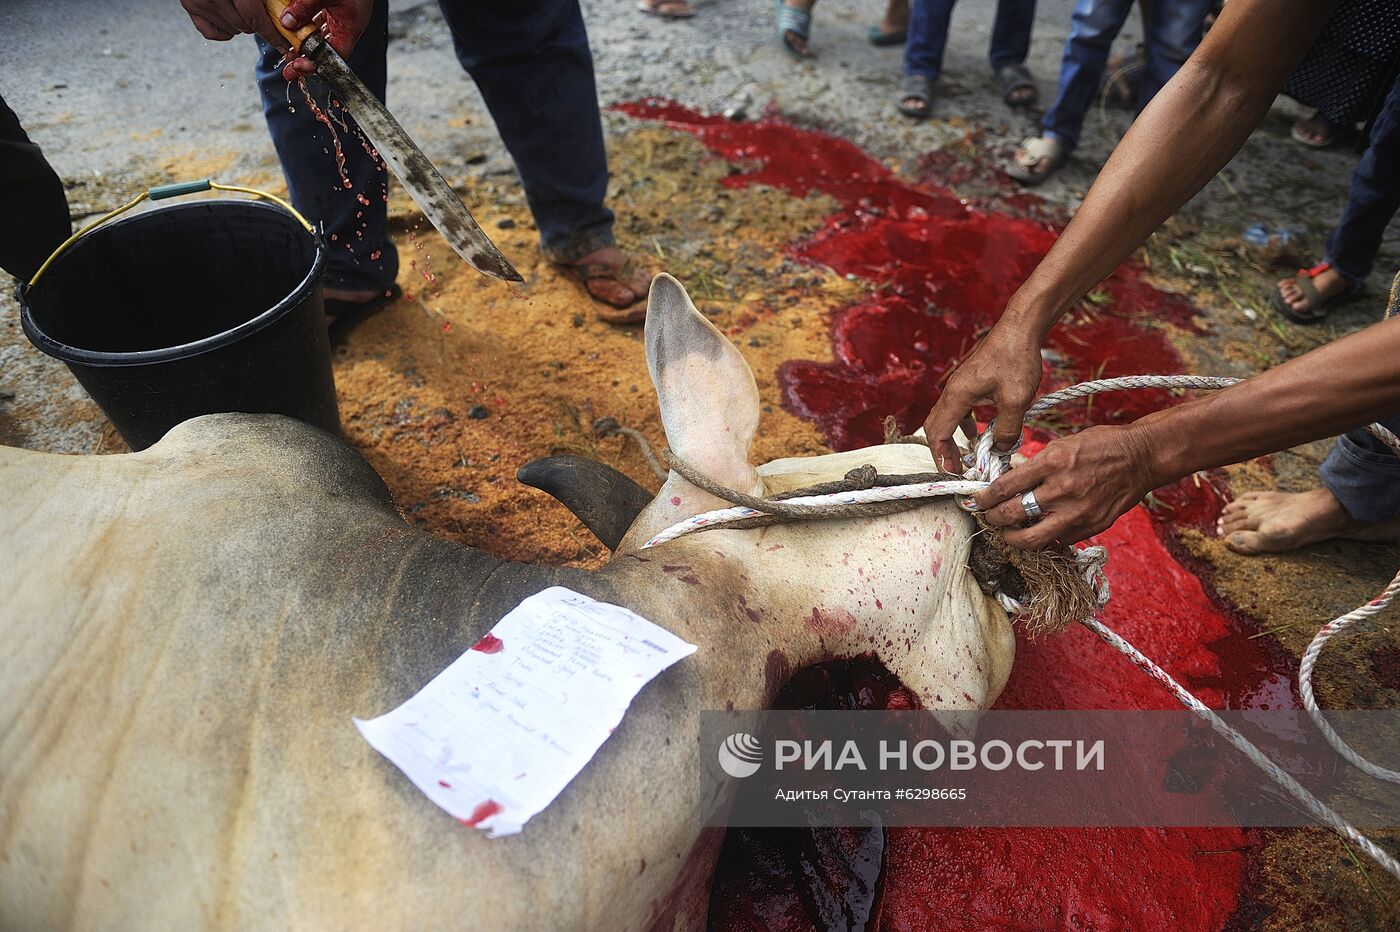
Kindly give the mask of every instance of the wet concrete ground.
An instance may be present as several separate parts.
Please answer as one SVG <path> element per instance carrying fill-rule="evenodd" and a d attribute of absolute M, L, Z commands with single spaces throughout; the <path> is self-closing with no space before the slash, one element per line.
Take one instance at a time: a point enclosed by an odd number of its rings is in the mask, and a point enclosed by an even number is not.
<path fill-rule="evenodd" d="M 863 30 L 879 11 L 836 1 L 818 6 L 814 63 L 794 64 L 775 47 L 766 3 L 700 3 L 695 21 L 661 23 L 620 1 L 586 3 L 611 142 L 622 241 L 681 278 L 754 366 L 765 406 L 756 461 L 869 441 L 864 410 L 838 410 L 841 398 L 863 396 L 875 417 L 896 412 L 912 425 L 934 374 L 958 353 L 1072 209 L 1128 115 L 1095 113 L 1081 157 L 1030 201 L 997 179 L 994 163 L 1033 123 L 995 99 L 983 60 L 991 3 L 962 2 L 935 120 L 914 126 L 892 112 L 899 53 L 867 46 Z M 461 270 L 439 239 L 425 231 L 401 197 L 391 204 L 402 249 L 440 280 L 429 288 L 408 268 L 400 282 L 418 295 L 363 327 L 335 359 L 346 433 L 387 479 L 409 519 L 451 538 L 520 559 L 596 565 L 601 549 L 560 509 L 513 485 L 513 469 L 530 458 L 570 449 L 598 456 L 651 484 L 635 450 L 587 431 L 593 417 L 606 413 L 661 439 L 636 332 L 597 325 L 576 289 L 540 260 L 519 191 L 475 91 L 457 66 L 434 4 L 399 3 L 392 14 L 390 103 L 531 281 L 516 293 Z M 281 180 L 256 107 L 250 42 L 204 43 L 171 0 L 51 3 L 11 0 L 0 8 L 0 90 L 68 181 L 75 218 L 108 208 L 150 184 L 210 175 L 277 189 Z M 1013 893 L 1033 927 L 1084 920 L 1088 927 L 1381 927 L 1394 919 L 1396 887 L 1321 832 L 1274 832 L 1219 843 L 1171 834 L 1145 873 L 1105 865 L 1143 861 L 1147 836 L 933 833 L 891 841 L 901 904 L 886 927 L 916 927 L 961 909 L 969 928 L 986 927 Z M 1086 327 L 1119 321 L 1155 348 L 1119 364 L 1245 376 L 1378 316 L 1379 303 L 1358 302 L 1320 332 L 1287 326 L 1267 309 L 1267 283 L 1316 249 L 1343 200 L 1353 153 L 1304 151 L 1286 138 L 1296 108 L 1281 103 L 1227 171 L 1153 239 L 1130 278 L 1183 296 L 1143 316 L 1156 291 L 1120 290 L 1106 306 L 1085 309 Z M 1121 586 L 1152 599 L 1153 567 L 1171 559 L 1181 601 L 1154 615 L 1124 612 L 1118 622 L 1197 676 L 1271 677 L 1276 661 L 1288 668 L 1320 622 L 1372 595 L 1400 560 L 1398 549 L 1333 543 L 1294 557 L 1240 560 L 1199 530 L 1220 489 L 1309 485 L 1325 445 L 1314 445 L 1185 489 L 1113 531 Z M 0 442 L 77 454 L 122 448 L 64 369 L 24 342 L 9 289 L 0 300 Z M 811 166 L 855 164 L 875 173 L 904 214 L 861 252 L 843 253 L 830 221 L 863 205 L 764 161 L 762 150 L 740 157 L 653 108 L 612 106 L 657 94 L 704 114 L 750 100 L 749 113 L 782 116 L 754 131 L 811 153 Z M 1103 687 L 1087 672 L 1103 655 L 1068 636 L 1063 641 L 1023 646 L 1007 702 L 1035 708 L 1132 699 L 1129 672 Z M 1395 707 L 1400 687 L 1384 677 L 1394 638 L 1384 629 L 1337 646 L 1318 673 L 1323 705 Z M 916 249 L 925 221 L 962 197 L 1020 244 L 960 253 L 943 238 L 924 269 Z M 1048 93 L 1070 4 L 1041 2 L 1031 64 Z M 1242 245 L 1239 231 L 1252 222 L 1308 227 L 1311 236 L 1296 256 L 1272 256 Z M 922 280 L 944 288 L 929 317 L 882 304 L 902 272 L 903 301 Z M 1071 341 L 1059 347 L 1062 379 L 1087 377 L 1099 365 Z M 966 282 L 959 266 L 982 270 L 985 290 L 950 300 L 946 284 Z M 1085 846 L 1097 853 L 1094 871 L 1071 870 Z M 74 21 L 95 41 L 74 56 Z M 1168 895 L 1189 874 L 1202 896 Z M 1393 238 L 1382 252 L 1381 269 L 1400 265 Z M 927 871 L 933 862 L 965 866 L 958 876 Z M 905 356 L 903 371 L 879 355 L 887 348 Z"/>

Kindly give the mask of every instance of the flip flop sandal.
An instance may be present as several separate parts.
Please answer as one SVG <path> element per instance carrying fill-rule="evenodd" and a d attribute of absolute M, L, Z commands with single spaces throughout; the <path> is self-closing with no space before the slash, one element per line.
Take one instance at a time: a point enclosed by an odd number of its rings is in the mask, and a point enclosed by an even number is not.
<path fill-rule="evenodd" d="M 892 32 L 885 32 L 877 25 L 868 27 L 867 36 L 869 43 L 878 47 L 903 46 L 907 40 L 907 30 Z"/>
<path fill-rule="evenodd" d="M 596 263 L 560 266 L 569 274 L 577 279 L 587 293 L 599 306 L 595 308 L 596 317 L 610 324 L 634 324 L 643 321 L 646 315 L 646 306 L 643 300 L 646 296 L 646 288 L 634 292 L 635 296 L 631 301 L 621 305 L 602 298 L 589 288 L 588 282 L 596 280 L 616 281 L 631 290 L 634 285 L 631 280 L 637 269 L 630 257 L 619 267 Z"/>
<path fill-rule="evenodd" d="M 806 53 L 801 52 L 792 45 L 787 37 L 787 33 L 793 33 L 806 41 L 810 39 L 811 19 L 811 10 L 801 10 L 788 6 L 781 0 L 776 0 L 777 31 L 780 42 L 789 55 L 796 59 L 801 60 L 811 57 L 810 51 Z"/>
<path fill-rule="evenodd" d="M 1279 313 L 1292 322 L 1305 325 L 1318 323 L 1326 319 L 1332 310 L 1356 299 L 1364 293 L 1364 282 L 1354 282 L 1343 291 L 1326 299 L 1321 297 L 1312 279 L 1331 268 L 1331 263 L 1324 262 L 1307 269 L 1300 269 L 1294 279 L 1306 302 L 1302 309 L 1295 309 L 1285 301 L 1277 285 L 1273 295 L 1273 306 Z"/>
<path fill-rule="evenodd" d="M 638 0 L 638 11 L 665 19 L 687 19 L 695 16 L 695 12 L 690 6 L 687 0 Z"/>
<path fill-rule="evenodd" d="M 1068 156 L 1062 144 L 1055 139 L 1039 136 L 1024 140 L 1012 161 L 1005 166 L 1004 170 L 1007 175 L 1024 185 L 1031 186 L 1039 185 L 1062 167 Z"/>
<path fill-rule="evenodd" d="M 390 305 L 402 297 L 402 292 L 397 284 L 391 284 L 380 294 L 367 300 L 358 302 L 339 299 L 327 299 L 323 302 L 328 321 L 328 331 L 332 345 L 342 342 L 350 332 L 362 322 Z"/>
<path fill-rule="evenodd" d="M 1030 72 L 1023 64 L 1002 66 L 994 70 L 994 75 L 1004 102 L 1009 106 L 1016 107 L 1033 105 L 1038 98 L 1038 89 Z M 1031 93 L 1025 97 L 1018 100 L 1014 95 L 1019 91 L 1023 91 L 1028 89 Z"/>
<path fill-rule="evenodd" d="M 902 114 L 915 119 L 927 119 L 931 114 L 933 94 L 932 89 L 932 79 L 923 75 L 904 75 L 900 82 L 897 100 L 897 107 Z M 907 106 L 910 99 L 922 102 L 923 108 Z"/>

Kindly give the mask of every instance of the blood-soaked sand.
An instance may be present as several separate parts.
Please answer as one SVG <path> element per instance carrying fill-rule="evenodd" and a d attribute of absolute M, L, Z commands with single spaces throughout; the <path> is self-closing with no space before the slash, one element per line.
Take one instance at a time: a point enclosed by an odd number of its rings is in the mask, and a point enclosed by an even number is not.
<path fill-rule="evenodd" d="M 670 128 L 642 127 L 617 142 L 613 199 L 627 244 L 687 284 L 700 307 L 736 342 L 754 369 L 764 406 L 754 461 L 871 443 L 888 412 L 912 428 L 927 409 L 949 364 L 982 333 L 1055 234 L 1024 197 L 974 208 L 935 183 L 913 185 L 846 142 L 772 121 L 736 125 L 656 101 L 624 109 Z M 409 518 L 437 532 L 506 556 L 593 566 L 605 560 L 604 550 L 561 506 L 512 482 L 513 469 L 532 458 L 566 450 L 593 455 L 656 487 L 637 453 L 619 439 L 595 439 L 589 425 L 606 414 L 662 440 L 638 331 L 599 325 L 577 287 L 541 261 L 520 202 L 500 207 L 504 184 L 471 192 L 481 220 L 531 283 L 515 289 L 477 276 L 455 261 L 435 235 L 403 237 L 404 288 L 415 296 L 362 327 L 338 355 L 336 371 L 347 432 L 387 480 Z M 1200 830 L 902 830 L 889 832 L 882 889 L 883 928 L 1185 928 L 1380 924 L 1396 918 L 1326 833 Z M 1140 507 L 1106 534 L 1115 599 L 1105 619 L 1214 706 L 1293 706 L 1292 655 L 1201 580 L 1217 578 L 1249 612 L 1259 607 L 1238 597 L 1258 572 L 1228 559 L 1197 530 L 1211 524 L 1220 502 L 1218 477 L 1184 484 L 1162 495 L 1152 515 Z M 1102 375 L 1185 370 L 1172 338 L 1196 331 L 1195 310 L 1188 301 L 1152 288 L 1136 265 L 1118 271 L 1056 332 L 1047 385 Z M 1170 697 L 1079 629 L 1020 646 L 1015 671 L 999 705 L 1010 708 L 1170 708 Z M 796 853 L 727 858 L 717 898 L 729 904 L 717 917 L 721 928 L 812 928 L 814 914 L 803 891 L 801 839 L 791 839 Z M 1124 421 L 1172 400 L 1162 392 L 1101 397 L 1063 415 L 1068 423 Z M 1369 879 L 1394 902 L 1397 887 L 1372 868 Z M 1370 664 L 1385 672 L 1388 654 Z"/>

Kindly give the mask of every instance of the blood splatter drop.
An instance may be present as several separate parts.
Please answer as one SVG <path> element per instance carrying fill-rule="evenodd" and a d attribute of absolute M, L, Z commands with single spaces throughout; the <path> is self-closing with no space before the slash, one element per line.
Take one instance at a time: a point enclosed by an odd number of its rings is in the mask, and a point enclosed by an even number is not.
<path fill-rule="evenodd" d="M 468 818 L 460 820 L 462 824 L 468 827 L 475 827 L 483 821 L 503 811 L 503 807 L 493 800 L 487 799 L 475 807 Z"/>
<path fill-rule="evenodd" d="M 479 639 L 476 643 L 472 645 L 471 650 L 477 651 L 488 654 L 495 654 L 500 652 L 503 648 L 503 641 L 489 632 Z"/>

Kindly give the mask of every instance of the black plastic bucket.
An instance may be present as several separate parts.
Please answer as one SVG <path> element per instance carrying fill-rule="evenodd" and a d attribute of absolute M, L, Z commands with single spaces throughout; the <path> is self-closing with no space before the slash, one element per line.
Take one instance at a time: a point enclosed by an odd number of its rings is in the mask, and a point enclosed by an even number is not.
<path fill-rule="evenodd" d="M 64 362 L 134 450 L 150 447 L 175 425 L 195 416 L 220 412 L 281 413 L 337 433 L 340 427 L 321 288 L 326 256 L 322 242 L 284 209 L 257 201 L 203 200 L 159 208 L 102 226 L 71 244 L 33 285 L 20 288 L 23 330 L 37 349 Z"/>

